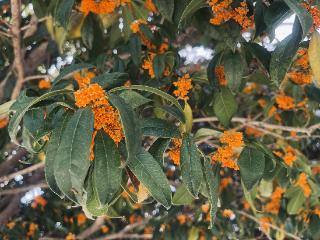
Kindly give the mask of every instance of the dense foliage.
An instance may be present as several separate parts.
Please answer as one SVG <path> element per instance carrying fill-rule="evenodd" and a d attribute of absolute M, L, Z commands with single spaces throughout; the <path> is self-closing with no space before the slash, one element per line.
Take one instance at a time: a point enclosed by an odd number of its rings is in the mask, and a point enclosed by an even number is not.
<path fill-rule="evenodd" d="M 0 230 L 2 239 L 38 239 L 42 237 L 73 239 L 98 239 L 104 235 L 108 239 L 134 238 L 157 239 L 320 239 L 320 191 L 319 187 L 320 159 L 320 35 L 317 31 L 320 27 L 320 4 L 318 0 L 67 0 L 34 0 L 30 1 L 0 0 L 0 102 L 0 148 L 2 152 L 0 166 Z M 178 52 L 187 45 L 213 48 L 213 57 L 209 60 L 186 65 Z M 283 41 L 276 41 L 275 29 L 293 14 L 294 19 L 292 32 Z M 45 193 L 26 203 L 19 203 L 23 193 L 40 185 Z"/>

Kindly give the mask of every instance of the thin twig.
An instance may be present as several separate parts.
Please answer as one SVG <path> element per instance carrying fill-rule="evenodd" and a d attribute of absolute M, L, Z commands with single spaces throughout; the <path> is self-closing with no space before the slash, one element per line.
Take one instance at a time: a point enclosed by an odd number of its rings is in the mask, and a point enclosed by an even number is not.
<path fill-rule="evenodd" d="M 48 75 L 32 75 L 34 76 L 29 76 L 24 78 L 24 82 L 35 80 L 40 79 L 48 79 L 51 77 Z"/>
<path fill-rule="evenodd" d="M 48 188 L 48 185 L 45 183 L 38 183 L 40 184 L 36 184 L 23 187 L 15 188 L 14 189 L 2 190 L 0 192 L 0 196 L 5 195 L 14 195 L 19 193 L 23 193 L 38 187 L 41 188 Z"/>
<path fill-rule="evenodd" d="M 44 167 L 44 162 L 39 162 L 41 163 L 38 163 L 29 167 L 16 172 L 6 176 L 0 177 L 0 183 L 2 182 L 9 181 L 13 179 L 17 176 L 20 175 L 24 175 L 26 174 L 42 168 Z"/>
<path fill-rule="evenodd" d="M 77 236 L 77 239 L 86 239 L 99 230 L 104 224 L 104 217 L 98 217 L 92 225 Z"/>
<path fill-rule="evenodd" d="M 14 67 L 16 71 L 17 75 L 17 78 L 16 83 L 11 96 L 11 99 L 16 99 L 18 96 L 23 86 L 24 77 L 23 58 L 24 60 L 23 52 L 21 46 L 21 33 L 20 29 L 21 21 L 21 4 L 20 0 L 11 0 L 11 5 L 12 23 L 11 30 L 12 36 L 12 40 L 14 52 Z"/>
<path fill-rule="evenodd" d="M 267 225 L 271 228 L 286 235 L 287 236 L 292 238 L 293 239 L 298 240 L 302 240 L 301 238 L 278 227 L 272 224 L 268 223 L 263 223 Z M 260 223 L 259 219 L 258 219 L 251 215 L 243 211 L 235 211 L 238 213 L 241 215 L 242 215 L 254 221 L 259 224 L 260 224 Z"/>

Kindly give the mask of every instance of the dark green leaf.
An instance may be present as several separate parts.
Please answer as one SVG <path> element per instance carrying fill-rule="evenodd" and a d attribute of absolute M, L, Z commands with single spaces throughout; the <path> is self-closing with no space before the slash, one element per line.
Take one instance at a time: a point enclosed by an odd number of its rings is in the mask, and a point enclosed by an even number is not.
<path fill-rule="evenodd" d="M 171 21 L 174 9 L 174 1 L 172 0 L 155 0 L 153 1 L 158 10 L 162 16 L 166 18 L 167 20 Z"/>
<path fill-rule="evenodd" d="M 151 102 L 151 100 L 134 91 L 124 91 L 118 95 L 122 98 L 123 98 L 126 103 L 130 105 L 134 109 L 144 105 L 150 102 Z"/>
<path fill-rule="evenodd" d="M 242 151 L 240 156 L 238 160 L 238 164 L 240 168 L 240 172 L 241 178 L 245 186 L 248 190 L 251 190 L 254 186 L 262 177 L 264 172 L 265 164 L 265 159 L 264 154 L 260 151 L 254 148 L 249 147 L 245 147 Z"/>
<path fill-rule="evenodd" d="M 181 173 L 182 179 L 188 190 L 193 196 L 197 198 L 199 192 L 202 179 L 202 169 L 199 150 L 198 149 L 191 136 L 190 135 L 186 135 L 183 139 L 180 151 L 181 171 Z"/>
<path fill-rule="evenodd" d="M 192 1 L 188 1 L 187 5 L 185 7 L 182 12 L 181 16 L 179 18 L 178 24 L 178 28 L 180 28 L 182 24 L 183 21 L 188 18 L 198 10 L 202 8 L 207 6 L 207 1 L 205 0 L 190 0 Z"/>
<path fill-rule="evenodd" d="M 215 113 L 219 120 L 224 126 L 228 126 L 233 116 L 237 111 L 238 107 L 235 98 L 232 93 L 228 88 L 221 88 L 220 91 L 215 91 L 214 95 L 214 99 L 213 108 Z"/>
<path fill-rule="evenodd" d="M 264 68 L 268 70 L 269 68 L 269 67 L 271 56 L 270 52 L 262 46 L 256 43 L 250 42 L 248 43 L 244 43 L 244 45 L 250 52 L 264 67 Z"/>
<path fill-rule="evenodd" d="M 156 55 L 153 60 L 153 67 L 155 75 L 156 78 L 159 79 L 161 78 L 165 69 L 165 56 L 163 55 Z"/>
<path fill-rule="evenodd" d="M 141 42 L 140 37 L 136 34 L 134 34 L 134 35 L 130 37 L 129 44 L 130 51 L 132 60 L 136 66 L 140 66 L 141 58 Z"/>
<path fill-rule="evenodd" d="M 149 152 L 145 152 L 142 148 L 141 151 L 136 155 L 135 160 L 128 163 L 129 168 L 138 179 L 147 189 L 154 199 L 155 199 L 168 209 L 171 205 L 172 197 L 170 187 L 168 181 L 159 164 L 152 156 Z"/>
<path fill-rule="evenodd" d="M 116 72 L 108 73 L 110 72 L 106 72 L 92 79 L 91 83 L 97 83 L 105 89 L 110 89 L 116 87 L 122 86 L 127 80 L 128 82 L 129 77 L 127 73 Z"/>
<path fill-rule="evenodd" d="M 93 14 L 89 14 L 85 19 L 82 26 L 81 31 L 81 37 L 84 44 L 88 49 L 92 49 L 92 46 L 94 38 L 94 25 Z"/>
<path fill-rule="evenodd" d="M 205 158 L 203 169 L 206 186 L 208 194 L 208 198 L 210 205 L 210 217 L 211 215 L 210 228 L 212 228 L 213 227 L 213 223 L 216 216 L 217 211 L 218 207 L 218 200 L 220 181 L 220 165 L 216 163 L 213 167 Z"/>
<path fill-rule="evenodd" d="M 119 112 L 124 133 L 125 137 L 127 153 L 128 154 L 127 158 L 127 162 L 133 160 L 135 156 L 138 152 L 140 148 L 141 144 L 141 131 L 140 124 L 139 120 L 131 106 L 126 103 L 122 98 L 114 94 L 110 94 L 109 99 L 113 106 L 115 106 Z"/>
<path fill-rule="evenodd" d="M 173 197 L 172 201 L 173 205 L 188 205 L 192 203 L 194 199 L 194 198 L 187 189 L 185 185 L 183 183 L 182 185 L 178 187 Z"/>
<path fill-rule="evenodd" d="M 167 138 L 158 138 L 152 145 L 149 150 L 149 152 L 160 165 L 163 165 L 164 159 L 164 153 L 166 150 L 171 140 Z"/>
<path fill-rule="evenodd" d="M 142 134 L 146 136 L 151 136 L 165 138 L 178 138 L 180 137 L 180 133 L 177 126 L 174 124 L 162 119 L 156 118 L 148 118 L 142 120 L 142 125 L 141 123 L 142 129 Z"/>
<path fill-rule="evenodd" d="M 80 109 L 74 114 L 68 122 L 62 134 L 60 144 L 57 151 L 54 166 L 54 173 L 56 182 L 60 190 L 68 197 L 72 200 L 75 200 L 74 193 L 79 201 L 79 199 L 83 193 L 83 186 L 90 164 L 89 155 L 90 157 L 90 146 L 92 138 L 93 128 L 93 114 L 91 109 Z"/>
<path fill-rule="evenodd" d="M 68 66 L 64 68 L 63 69 L 60 73 L 54 80 L 53 85 L 55 85 L 61 80 L 68 75 L 80 70 L 93 68 L 94 66 L 94 65 L 86 63 L 81 63 L 77 64 L 73 64 Z"/>
<path fill-rule="evenodd" d="M 75 0 L 61 0 L 56 10 L 55 18 L 56 22 L 57 22 L 61 25 L 66 29 L 68 28 L 69 21 L 71 14 L 72 10 Z"/>
<path fill-rule="evenodd" d="M 225 73 L 226 79 L 228 83 L 228 87 L 234 91 L 237 92 L 239 89 L 241 83 L 243 71 L 243 63 L 240 54 L 237 52 L 233 53 L 230 53 L 224 56 L 223 62 Z"/>
<path fill-rule="evenodd" d="M 54 167 L 56 159 L 57 153 L 59 147 L 61 142 L 62 132 L 64 131 L 65 127 L 71 116 L 71 112 L 66 112 L 60 120 L 58 125 L 53 131 L 50 138 L 48 145 L 46 149 L 45 170 L 45 177 L 48 184 L 51 190 L 56 194 L 62 198 L 64 195 L 60 190 L 56 182 L 54 175 Z"/>
<path fill-rule="evenodd" d="M 115 195 L 119 190 L 121 186 L 122 174 L 122 168 L 120 168 L 121 163 L 120 160 L 120 155 L 118 151 L 117 147 L 112 139 L 106 134 L 102 131 L 99 131 L 95 137 L 94 154 L 93 183 L 99 197 L 99 202 L 103 205 L 110 203 L 114 199 Z"/>

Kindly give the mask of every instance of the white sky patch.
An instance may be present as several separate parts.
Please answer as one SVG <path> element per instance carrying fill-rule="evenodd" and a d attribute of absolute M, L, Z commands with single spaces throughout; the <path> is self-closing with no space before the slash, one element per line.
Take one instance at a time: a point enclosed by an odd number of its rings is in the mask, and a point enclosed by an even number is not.
<path fill-rule="evenodd" d="M 197 46 L 193 47 L 189 44 L 179 51 L 179 55 L 183 58 L 185 58 L 185 62 L 184 63 L 185 65 L 190 64 L 195 64 L 212 59 L 213 55 L 213 50 L 209 48 L 205 48 L 204 46 Z"/>
<path fill-rule="evenodd" d="M 26 204 L 26 205 L 30 203 L 31 203 L 31 202 L 35 197 L 43 194 L 44 193 L 40 187 L 36 187 L 38 188 L 35 188 L 26 193 L 21 199 L 21 203 Z"/>

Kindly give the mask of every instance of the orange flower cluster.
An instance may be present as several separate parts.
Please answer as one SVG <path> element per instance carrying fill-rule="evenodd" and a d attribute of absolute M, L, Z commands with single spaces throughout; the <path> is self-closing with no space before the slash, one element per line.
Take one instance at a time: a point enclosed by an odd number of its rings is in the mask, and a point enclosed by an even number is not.
<path fill-rule="evenodd" d="M 187 100 L 190 98 L 187 96 L 189 92 L 192 88 L 192 79 L 191 79 L 189 74 L 185 74 L 185 75 L 177 79 L 179 80 L 175 82 L 172 84 L 178 88 L 172 93 L 179 99 L 186 100 Z"/>
<path fill-rule="evenodd" d="M 76 106 L 80 108 L 91 106 L 92 110 L 94 114 L 94 126 L 95 130 L 103 129 L 113 140 L 117 145 L 124 137 L 120 120 L 118 111 L 115 110 L 110 104 L 106 96 L 104 91 L 100 85 L 96 84 L 90 84 L 91 79 L 95 76 L 91 73 L 85 73 L 83 77 L 77 74 L 74 77 L 78 83 L 80 87 L 80 89 L 74 93 L 76 102 Z M 93 141 L 90 147 L 91 152 L 90 159 L 92 160 L 94 156 L 93 151 L 94 138 L 96 133 L 93 133 Z"/>
<path fill-rule="evenodd" d="M 83 213 L 81 213 L 77 215 L 77 220 L 78 226 L 80 226 L 84 224 L 86 222 L 87 218 L 85 214 Z"/>
<path fill-rule="evenodd" d="M 258 130 L 257 128 L 251 127 L 246 127 L 245 132 L 248 136 L 252 136 L 257 137 L 263 136 L 264 133 L 263 132 Z"/>
<path fill-rule="evenodd" d="M 157 15 L 158 11 L 152 0 L 145 0 L 145 6 L 150 12 L 155 13 L 156 13 Z"/>
<path fill-rule="evenodd" d="M 275 99 L 277 104 L 278 104 L 278 107 L 283 110 L 291 110 L 295 107 L 295 103 L 293 98 L 289 96 L 283 95 L 277 95 Z"/>
<path fill-rule="evenodd" d="M 35 233 L 38 228 L 38 224 L 32 223 L 30 223 L 28 231 L 26 235 L 29 237 L 33 237 Z"/>
<path fill-rule="evenodd" d="M 300 174 L 296 183 L 296 185 L 302 188 L 304 193 L 304 196 L 308 198 L 311 195 L 312 191 L 307 179 L 307 175 L 304 172 L 300 173 Z"/>
<path fill-rule="evenodd" d="M 248 82 L 243 90 L 244 93 L 249 94 L 253 92 L 257 87 L 257 84 L 252 82 L 249 82 L 249 84 Z"/>
<path fill-rule="evenodd" d="M 287 146 L 285 150 L 285 154 L 281 153 L 283 152 L 278 151 L 274 151 L 274 154 L 283 159 L 286 164 L 290 167 L 292 167 L 293 163 L 297 160 L 296 152 L 295 149 L 290 146 Z"/>
<path fill-rule="evenodd" d="M 141 24 L 147 25 L 147 21 L 143 19 L 138 19 L 131 23 L 130 28 L 131 29 L 133 33 L 138 33 L 140 38 L 141 38 L 142 43 L 149 49 L 153 49 L 157 47 L 149 41 L 149 40 L 143 33 L 140 29 L 140 25 L 143 25 Z"/>
<path fill-rule="evenodd" d="M 234 212 L 230 209 L 224 209 L 222 213 L 222 216 L 226 218 L 231 218 L 235 216 Z"/>
<path fill-rule="evenodd" d="M 273 193 L 272 193 L 271 197 L 271 201 L 265 205 L 264 209 L 265 211 L 276 215 L 277 214 L 278 214 L 280 208 L 280 204 L 282 196 L 282 194 L 286 191 L 280 187 L 277 187 Z"/>
<path fill-rule="evenodd" d="M 168 154 L 170 158 L 176 166 L 179 166 L 180 164 L 180 150 L 182 142 L 181 139 L 173 139 L 173 141 L 174 147 L 168 151 Z"/>
<path fill-rule="evenodd" d="M 41 89 L 49 89 L 51 86 L 51 82 L 47 80 L 43 79 L 39 81 L 38 84 L 38 88 Z"/>
<path fill-rule="evenodd" d="M 224 66 L 222 65 L 218 65 L 215 69 L 215 74 L 217 79 L 220 86 L 227 86 L 227 81 L 225 75 Z"/>
<path fill-rule="evenodd" d="M 177 219 L 180 225 L 182 225 L 186 223 L 188 218 L 187 217 L 186 215 L 181 213 L 181 215 L 180 213 L 177 217 Z"/>
<path fill-rule="evenodd" d="M 288 77 L 289 77 L 291 81 L 298 85 L 309 84 L 312 82 L 312 74 L 310 74 L 310 67 L 308 53 L 306 48 L 301 48 L 303 49 L 299 49 L 298 53 L 298 57 L 295 61 L 293 65 L 294 66 L 294 70 L 289 73 L 288 72 Z"/>
<path fill-rule="evenodd" d="M 91 12 L 95 14 L 109 14 L 114 12 L 114 11 L 118 6 L 126 4 L 131 2 L 131 0 L 103 0 L 99 1 L 93 0 L 82 0 L 80 6 L 79 10 L 82 12 L 86 15 L 88 15 L 90 11 Z"/>
<path fill-rule="evenodd" d="M 261 231 L 266 232 L 264 233 L 268 233 L 270 229 L 270 225 L 268 225 L 272 223 L 271 218 L 267 217 L 262 217 L 259 219 Z"/>
<path fill-rule="evenodd" d="M 45 199 L 41 196 L 36 196 L 38 197 L 35 197 L 31 205 L 32 208 L 37 208 L 40 204 L 40 206 L 45 207 L 47 204 L 47 200 Z"/>
<path fill-rule="evenodd" d="M 231 4 L 232 4 L 232 0 L 209 0 L 208 2 L 211 8 L 214 15 L 213 18 L 210 19 L 210 23 L 214 25 L 219 25 L 232 19 L 240 25 L 244 30 L 249 28 L 253 26 L 253 17 L 248 17 L 247 15 L 249 11 L 247 4 L 245 1 L 241 2 L 239 7 L 232 9 Z"/>
<path fill-rule="evenodd" d="M 243 137 L 242 133 L 238 132 L 230 131 L 225 131 L 221 137 L 220 139 L 220 143 L 224 144 L 224 146 L 218 148 L 217 150 L 212 157 L 212 161 L 217 161 L 221 162 L 223 168 L 224 167 L 225 167 L 236 170 L 239 170 L 239 167 L 234 159 L 238 156 L 236 155 L 238 154 L 234 153 L 233 148 L 238 148 L 242 146 L 243 144 Z"/>
<path fill-rule="evenodd" d="M 5 118 L 1 118 L 0 121 L 0 129 L 5 128 L 7 125 L 9 121 L 9 120 L 6 116 Z"/>
<path fill-rule="evenodd" d="M 148 56 L 144 61 L 142 67 L 143 69 L 148 70 L 149 75 L 151 78 L 155 78 L 155 74 L 153 66 L 153 59 L 155 58 L 156 54 L 151 52 L 150 53 L 149 51 Z"/>
<path fill-rule="evenodd" d="M 105 234 L 109 232 L 109 227 L 104 225 L 105 226 L 103 226 L 100 228 L 101 232 Z"/>
<path fill-rule="evenodd" d="M 320 11 L 317 6 L 312 6 L 312 2 L 311 0 L 307 0 L 307 1 L 303 3 L 303 6 L 308 10 L 311 15 L 313 19 L 313 25 L 315 29 L 316 29 L 320 28 Z"/>

